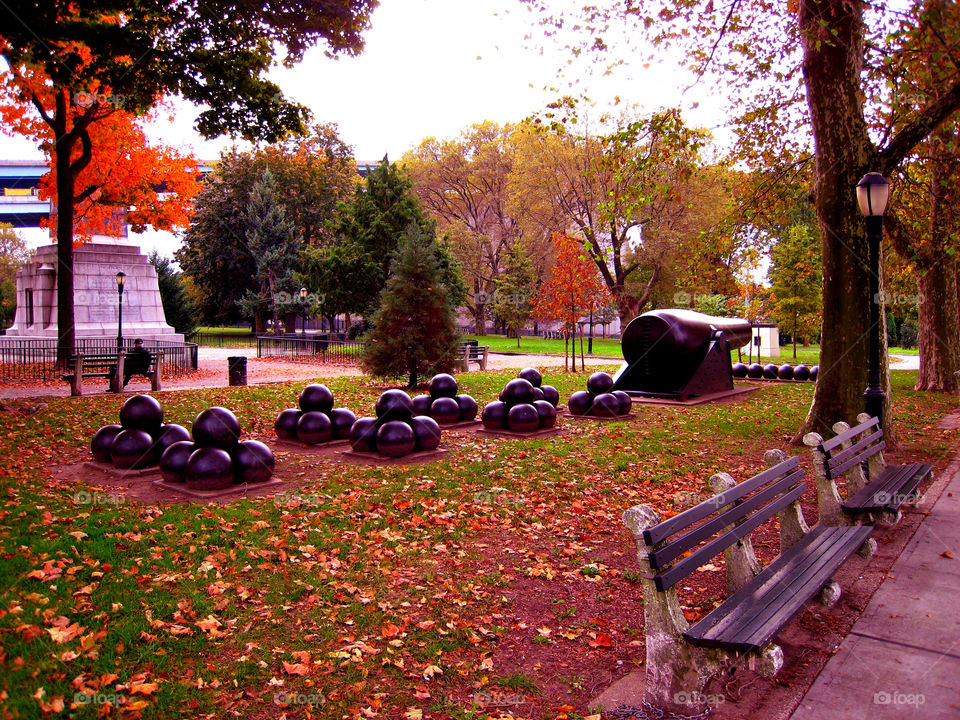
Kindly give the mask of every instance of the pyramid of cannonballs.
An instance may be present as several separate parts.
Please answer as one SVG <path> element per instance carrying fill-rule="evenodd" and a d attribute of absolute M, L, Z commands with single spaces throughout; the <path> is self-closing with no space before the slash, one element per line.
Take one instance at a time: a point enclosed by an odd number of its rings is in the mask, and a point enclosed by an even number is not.
<path fill-rule="evenodd" d="M 357 418 L 353 412 L 344 408 L 334 408 L 334 395 L 326 386 L 319 384 L 310 384 L 303 389 L 299 397 L 299 409 L 295 408 L 282 410 L 277 416 L 274 426 L 278 439 L 297 440 L 312 445 L 342 439 L 349 439 L 351 429 Z"/>
<path fill-rule="evenodd" d="M 388 458 L 399 458 L 414 452 L 435 450 L 439 447 L 441 436 L 440 425 L 430 416 L 414 416 L 413 401 L 407 393 L 400 389 L 386 390 L 378 399 L 375 408 L 376 417 L 362 417 L 354 423 L 350 432 L 350 441 L 353 452 L 376 453 Z"/>
<path fill-rule="evenodd" d="M 628 415 L 632 408 L 632 400 L 626 392 L 620 391 L 613 391 L 614 380 L 610 375 L 604 372 L 596 372 L 590 376 L 587 382 L 587 390 L 574 392 L 569 399 L 567 405 L 570 413 L 577 416 L 586 415 L 600 417 L 614 417 Z"/>
<path fill-rule="evenodd" d="M 412 400 L 414 417 L 427 416 L 431 417 L 441 425 L 474 420 L 478 413 L 478 404 L 470 395 L 458 394 L 459 388 L 456 380 L 453 376 L 444 373 L 436 375 L 431 379 L 428 389 L 428 394 L 415 396 Z"/>
<path fill-rule="evenodd" d="M 192 490 L 219 490 L 234 484 L 265 482 L 271 478 L 275 467 L 275 458 L 267 446 L 255 440 L 240 441 L 241 429 L 236 416 L 227 408 L 211 407 L 198 414 L 194 421 L 192 434 L 180 425 L 163 423 L 163 409 L 152 396 L 136 395 L 126 401 L 120 411 L 120 425 L 106 425 L 96 432 L 91 441 L 91 450 L 96 461 L 112 463 L 116 468 L 143 468 L 159 463 L 161 474 L 166 482 L 183 483 Z"/>
<path fill-rule="evenodd" d="M 525 368 L 518 373 L 518 377 L 508 382 L 500 393 L 499 399 L 486 405 L 481 415 L 481 419 L 485 428 L 489 430 L 507 430 L 520 433 L 529 433 L 554 427 L 556 420 L 556 407 L 559 402 L 559 393 L 554 387 L 542 384 L 542 376 L 535 368 Z"/>

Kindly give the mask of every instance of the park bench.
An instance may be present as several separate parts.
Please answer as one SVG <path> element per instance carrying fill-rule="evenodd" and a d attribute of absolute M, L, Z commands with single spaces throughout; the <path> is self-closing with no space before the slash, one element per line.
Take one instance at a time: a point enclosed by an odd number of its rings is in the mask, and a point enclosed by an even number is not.
<path fill-rule="evenodd" d="M 770 468 L 738 485 L 726 472 L 712 476 L 710 486 L 717 495 L 663 522 L 651 506 L 637 505 L 624 512 L 623 520 L 637 542 L 643 592 L 646 645 L 646 700 L 662 710 L 686 715 L 710 705 L 703 692 L 709 679 L 728 666 L 745 663 L 765 677 L 773 677 L 783 666 L 783 651 L 770 641 L 816 595 L 828 607 L 840 597 L 839 587 L 830 579 L 856 551 L 868 556 L 875 549 L 870 526 L 828 526 L 820 524 L 811 529 L 806 524 L 798 501 L 807 490 L 798 457 L 787 459 L 781 451 L 772 450 L 764 456 Z M 690 626 L 680 608 L 675 586 L 721 553 L 725 556 L 727 600 Z M 765 568 L 759 567 L 751 540 L 751 532 L 775 517 L 779 519 L 780 555 Z"/>
<path fill-rule="evenodd" d="M 62 374 L 61 378 L 71 383 L 71 396 L 83 396 L 83 378 L 103 377 L 109 378 L 110 392 L 121 392 L 125 366 L 129 355 L 124 351 L 110 353 L 80 353 L 70 356 L 69 362 L 72 372 Z M 133 368 L 133 375 L 142 375 L 150 379 L 152 390 L 157 391 L 161 389 L 161 375 L 160 368 L 163 356 L 163 352 L 150 352 L 148 363 Z"/>
<path fill-rule="evenodd" d="M 480 370 L 486 370 L 489 346 L 481 346 L 470 344 L 463 344 L 461 347 L 462 355 L 458 361 L 458 363 L 463 372 L 469 371 L 469 365 L 471 362 L 479 364 Z"/>
<path fill-rule="evenodd" d="M 862 413 L 857 417 L 859 424 L 852 428 L 845 422 L 836 423 L 832 428 L 837 435 L 826 441 L 818 433 L 809 433 L 802 440 L 811 448 L 817 477 L 819 514 L 821 522 L 834 525 L 867 524 L 881 520 L 895 524 L 900 518 L 900 507 L 907 502 L 916 502 L 918 485 L 924 480 L 932 476 L 932 465 L 925 463 L 886 465 L 882 452 L 885 447 L 883 431 L 877 418 Z M 846 478 L 846 500 L 841 499 L 837 486 L 837 480 Z"/>

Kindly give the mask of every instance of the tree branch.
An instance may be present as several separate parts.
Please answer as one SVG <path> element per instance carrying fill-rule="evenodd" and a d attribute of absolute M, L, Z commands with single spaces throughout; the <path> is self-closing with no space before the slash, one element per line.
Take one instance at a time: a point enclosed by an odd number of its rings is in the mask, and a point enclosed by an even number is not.
<path fill-rule="evenodd" d="M 957 81 L 942 95 L 927 106 L 915 120 L 898 132 L 887 146 L 879 152 L 880 172 L 886 175 L 896 168 L 913 148 L 923 140 L 945 120 L 960 108 L 960 81 Z"/>

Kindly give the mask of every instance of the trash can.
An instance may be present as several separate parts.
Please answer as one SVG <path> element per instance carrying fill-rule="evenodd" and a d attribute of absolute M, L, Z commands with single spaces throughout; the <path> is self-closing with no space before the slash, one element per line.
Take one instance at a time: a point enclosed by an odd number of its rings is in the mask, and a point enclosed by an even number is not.
<path fill-rule="evenodd" d="M 247 357 L 243 356 L 233 356 L 227 358 L 228 362 L 228 370 L 229 386 L 247 386 Z"/>

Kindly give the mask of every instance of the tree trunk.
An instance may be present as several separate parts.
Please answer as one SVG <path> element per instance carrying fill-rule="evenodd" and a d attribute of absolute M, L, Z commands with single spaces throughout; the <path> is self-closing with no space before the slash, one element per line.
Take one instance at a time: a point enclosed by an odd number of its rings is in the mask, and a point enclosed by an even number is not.
<path fill-rule="evenodd" d="M 864 408 L 863 392 L 868 380 L 869 290 L 868 246 L 863 221 L 856 201 L 855 188 L 862 175 L 878 168 L 879 156 L 869 137 L 862 106 L 861 74 L 863 58 L 863 5 L 845 0 L 800 0 L 799 18 L 803 49 L 803 70 L 816 149 L 814 202 L 821 233 L 823 268 L 823 322 L 820 369 L 812 406 L 798 438 L 810 431 L 828 434 L 839 419 L 852 423 Z M 884 427 L 889 427 L 889 400 L 885 405 Z M 881 355 L 886 351 L 886 339 L 881 337 Z"/>
<path fill-rule="evenodd" d="M 56 276 L 57 290 L 57 326 L 58 330 L 57 359 L 58 366 L 65 368 L 69 362 L 69 355 L 74 352 L 75 344 L 73 256 L 74 190 L 74 176 L 71 170 L 71 153 L 74 142 L 73 136 L 65 132 L 58 132 L 55 153 L 55 166 L 57 195 L 56 216 L 56 230 L 58 265 Z"/>

